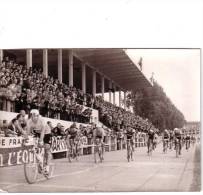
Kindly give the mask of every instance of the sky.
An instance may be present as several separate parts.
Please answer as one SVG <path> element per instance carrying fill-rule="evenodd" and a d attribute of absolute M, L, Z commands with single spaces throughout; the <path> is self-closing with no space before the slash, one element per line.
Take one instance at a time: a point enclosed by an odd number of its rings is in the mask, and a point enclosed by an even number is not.
<path fill-rule="evenodd" d="M 200 49 L 128 49 L 127 53 L 133 62 L 137 64 L 141 56 L 143 59 L 143 66 L 142 70 L 145 76 L 149 79 L 154 72 L 154 78 L 163 88 L 166 94 L 171 100 L 176 107 L 183 113 L 187 121 L 200 121 Z"/>

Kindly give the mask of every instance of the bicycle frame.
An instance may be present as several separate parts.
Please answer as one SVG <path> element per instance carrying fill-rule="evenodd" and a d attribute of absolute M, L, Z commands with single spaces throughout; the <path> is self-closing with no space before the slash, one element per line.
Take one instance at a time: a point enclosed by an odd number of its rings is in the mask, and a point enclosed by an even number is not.
<path fill-rule="evenodd" d="M 34 138 L 33 139 L 34 144 L 33 147 L 33 153 L 34 157 L 33 162 L 24 163 L 24 173 L 26 180 L 29 184 L 35 183 L 37 179 L 38 174 L 43 174 L 43 176 L 47 179 L 48 179 L 52 176 L 53 170 L 53 165 L 50 164 L 51 171 L 48 172 L 48 174 L 45 170 L 44 157 L 44 146 L 40 147 L 38 145 L 38 140 L 40 139 Z M 40 153 L 39 150 L 41 147 L 42 151 Z M 24 146 L 27 144 L 23 145 Z M 32 173 L 33 171 L 33 175 Z"/>
<path fill-rule="evenodd" d="M 129 163 L 131 157 L 131 160 L 133 155 L 133 150 L 131 142 L 132 140 L 131 139 L 127 139 L 127 159 Z"/>
<path fill-rule="evenodd" d="M 69 162 L 71 162 L 71 158 L 76 158 L 74 159 L 78 160 L 78 147 L 77 149 L 78 143 L 80 141 L 75 141 L 74 139 L 70 139 L 70 149 L 68 150 L 68 154 Z"/>
<path fill-rule="evenodd" d="M 168 144 L 169 139 L 167 138 L 168 139 L 163 139 L 163 152 L 166 153 L 167 152 Z"/>
<path fill-rule="evenodd" d="M 181 142 L 180 144 L 181 140 L 176 138 L 175 141 L 176 155 L 177 159 L 179 157 L 180 153 L 180 149 L 181 145 L 180 147 Z"/>
<path fill-rule="evenodd" d="M 148 144 L 147 142 L 148 150 L 148 155 L 151 156 L 152 155 L 153 145 L 153 140 L 152 139 L 148 139 Z"/>
<path fill-rule="evenodd" d="M 100 157 L 100 162 L 102 162 L 103 158 L 102 154 L 103 156 L 102 151 L 102 146 L 101 139 L 97 138 L 95 139 L 94 154 L 94 159 L 96 164 L 97 162 L 96 154 L 98 153 L 99 159 Z"/>

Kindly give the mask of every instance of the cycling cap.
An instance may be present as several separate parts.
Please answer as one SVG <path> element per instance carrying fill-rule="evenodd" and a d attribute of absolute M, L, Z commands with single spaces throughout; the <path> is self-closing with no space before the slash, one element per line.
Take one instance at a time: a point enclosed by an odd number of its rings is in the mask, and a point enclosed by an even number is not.
<path fill-rule="evenodd" d="M 32 114 L 39 115 L 39 111 L 36 109 L 32 109 L 30 113 Z"/>

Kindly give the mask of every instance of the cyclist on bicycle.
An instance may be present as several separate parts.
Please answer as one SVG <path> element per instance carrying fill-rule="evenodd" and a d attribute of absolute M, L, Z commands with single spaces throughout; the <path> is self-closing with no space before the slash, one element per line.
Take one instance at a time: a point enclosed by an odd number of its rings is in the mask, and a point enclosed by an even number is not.
<path fill-rule="evenodd" d="M 163 152 L 165 152 L 165 149 L 168 148 L 168 143 L 170 135 L 168 130 L 166 128 L 163 133 Z"/>
<path fill-rule="evenodd" d="M 186 145 L 186 150 L 189 149 L 190 145 L 190 141 L 191 139 L 189 134 L 187 133 L 185 137 Z"/>
<path fill-rule="evenodd" d="M 153 148 L 154 137 L 155 133 L 154 130 L 150 128 L 148 131 L 147 136 L 148 136 L 147 145 L 148 150 L 147 153 L 149 153 L 150 145 L 152 146 L 152 150 Z"/>
<path fill-rule="evenodd" d="M 196 134 L 192 134 L 191 139 L 192 144 L 194 145 L 196 140 L 195 135 Z"/>
<path fill-rule="evenodd" d="M 79 136 L 78 138 L 79 131 L 77 127 L 75 121 L 66 132 L 67 135 L 69 140 L 70 147 L 73 148 L 73 147 L 76 143 L 76 154 L 77 152 L 77 148 L 78 150 L 77 146 L 76 141 L 80 141 L 78 140 Z"/>
<path fill-rule="evenodd" d="M 175 128 L 174 131 L 175 144 L 175 148 L 176 150 L 177 140 L 180 147 L 179 154 L 180 155 L 181 155 L 182 143 L 181 145 L 182 137 L 182 133 L 181 129 Z"/>
<path fill-rule="evenodd" d="M 50 152 L 51 146 L 51 129 L 47 127 L 44 123 L 42 118 L 41 118 L 38 110 L 34 109 L 30 111 L 31 116 L 27 122 L 27 135 L 32 135 L 37 138 L 39 138 L 39 144 L 40 146 L 44 146 L 45 150 L 45 156 L 44 154 L 45 162 L 45 172 L 49 172 L 49 167 L 51 159 L 51 150 Z"/>
<path fill-rule="evenodd" d="M 124 131 L 125 135 L 126 135 L 126 139 L 129 140 L 130 140 L 130 142 L 133 152 L 134 152 L 135 137 L 136 135 L 135 136 L 136 132 L 133 128 L 130 128 L 132 127 L 128 125 L 126 129 L 126 131 Z"/>
<path fill-rule="evenodd" d="M 104 152 L 104 142 L 105 132 L 103 128 L 101 127 L 97 127 L 95 123 L 93 126 L 94 126 L 93 133 L 93 143 L 95 144 L 96 143 L 96 139 L 99 139 L 100 144 L 101 142 L 102 150 L 102 160 L 104 160 L 104 156 L 103 158 Z"/>
<path fill-rule="evenodd" d="M 174 133 L 173 130 L 169 130 L 169 137 L 170 149 L 172 149 L 174 137 Z"/>
<path fill-rule="evenodd" d="M 156 131 L 154 135 L 153 145 L 153 149 L 155 149 L 158 143 L 158 135 Z"/>

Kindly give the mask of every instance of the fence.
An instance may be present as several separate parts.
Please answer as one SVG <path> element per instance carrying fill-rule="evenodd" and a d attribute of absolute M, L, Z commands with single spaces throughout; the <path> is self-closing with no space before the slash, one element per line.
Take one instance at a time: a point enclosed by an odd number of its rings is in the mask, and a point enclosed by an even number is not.
<path fill-rule="evenodd" d="M 123 139 L 118 139 L 115 137 L 108 137 L 105 143 L 105 152 L 115 151 L 118 150 L 122 150 L 126 149 L 126 141 Z M 83 144 L 85 145 L 81 145 L 80 150 L 80 154 L 82 155 L 93 154 L 94 150 L 94 145 L 92 144 L 85 144 L 87 145 Z M 145 147 L 146 145 L 146 138 L 144 137 L 140 137 L 135 139 L 135 147 Z"/>
<path fill-rule="evenodd" d="M 0 137 L 0 167 L 16 165 L 21 164 L 32 159 L 33 159 L 34 151 L 33 153 L 32 143 L 26 147 L 22 147 L 23 138 L 21 137 Z M 66 157 L 66 155 L 68 148 L 66 140 L 64 137 L 60 136 L 55 136 L 57 137 L 52 137 L 52 144 L 51 151 L 53 155 L 54 158 L 62 158 Z M 105 141 L 105 152 L 109 152 L 113 151 L 126 149 L 126 143 L 124 139 L 117 139 L 116 137 L 112 137 L 108 136 Z M 91 138 L 88 138 L 84 136 L 82 139 L 81 144 L 79 148 L 79 154 L 82 155 L 86 155 L 93 154 L 94 152 L 94 146 Z M 146 137 L 140 137 L 136 139 L 135 140 L 135 147 L 142 147 L 146 146 L 145 140 L 144 138 Z"/>

